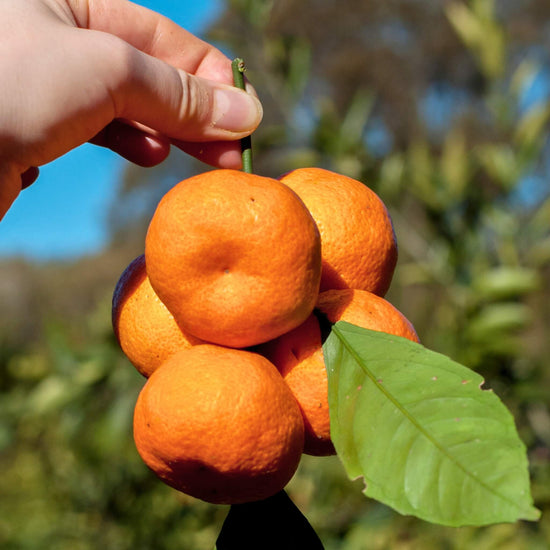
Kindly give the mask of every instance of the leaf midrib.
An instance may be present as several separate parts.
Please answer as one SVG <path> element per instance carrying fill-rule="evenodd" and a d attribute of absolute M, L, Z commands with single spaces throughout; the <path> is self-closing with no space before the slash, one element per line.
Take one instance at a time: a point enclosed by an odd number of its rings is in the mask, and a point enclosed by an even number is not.
<path fill-rule="evenodd" d="M 425 436 L 436 449 L 468 477 L 474 480 L 487 491 L 504 501 L 520 512 L 525 508 L 517 505 L 515 501 L 497 491 L 483 481 L 480 477 L 475 475 L 467 469 L 457 460 L 420 424 L 416 420 L 384 386 L 378 382 L 377 378 L 373 374 L 361 360 L 338 326 L 334 325 L 332 329 L 338 336 L 346 350 L 350 354 L 354 360 L 373 383 L 378 390 L 383 393 L 405 418 L 411 422 L 421 434 Z"/>

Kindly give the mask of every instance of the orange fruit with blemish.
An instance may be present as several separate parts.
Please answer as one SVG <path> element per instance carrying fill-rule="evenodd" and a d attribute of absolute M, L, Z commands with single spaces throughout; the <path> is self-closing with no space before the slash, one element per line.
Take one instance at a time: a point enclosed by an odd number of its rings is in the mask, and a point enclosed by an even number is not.
<path fill-rule="evenodd" d="M 321 246 L 319 233 L 314 220 L 302 201 L 289 187 L 274 179 L 232 170 L 213 170 L 182 181 L 169 191 L 160 202 L 148 228 L 145 250 L 148 276 L 155 291 L 184 330 L 203 340 L 223 345 L 242 348 L 255 345 L 281 335 L 302 323 L 312 311 L 318 294 L 321 272 Z"/>

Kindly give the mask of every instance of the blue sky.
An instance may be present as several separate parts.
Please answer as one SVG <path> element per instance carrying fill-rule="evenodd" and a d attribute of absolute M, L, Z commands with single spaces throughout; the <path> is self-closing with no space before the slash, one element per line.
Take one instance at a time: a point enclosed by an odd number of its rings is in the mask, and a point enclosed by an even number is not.
<path fill-rule="evenodd" d="M 16 256 L 38 261 L 59 260 L 68 260 L 97 252 L 108 242 L 105 215 L 109 204 L 116 192 L 117 185 L 126 162 L 115 154 L 102 148 L 85 144 L 53 162 L 40 168 L 40 177 L 34 184 L 22 193 L 0 223 L 0 259 Z M 216 16 L 222 6 L 222 0 L 135 0 L 135 2 L 160 12 L 198 36 Z"/>

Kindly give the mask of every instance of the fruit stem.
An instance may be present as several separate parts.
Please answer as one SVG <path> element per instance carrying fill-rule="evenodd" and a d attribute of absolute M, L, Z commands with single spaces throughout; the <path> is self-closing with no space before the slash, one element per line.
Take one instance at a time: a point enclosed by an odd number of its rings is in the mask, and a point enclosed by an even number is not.
<path fill-rule="evenodd" d="M 243 171 L 249 173 L 253 173 L 252 162 L 252 158 L 251 135 L 240 139 L 242 157 Z M 244 75 L 245 67 L 243 59 L 239 58 L 235 58 L 232 63 L 234 86 L 242 90 L 246 90 L 244 79 Z"/>

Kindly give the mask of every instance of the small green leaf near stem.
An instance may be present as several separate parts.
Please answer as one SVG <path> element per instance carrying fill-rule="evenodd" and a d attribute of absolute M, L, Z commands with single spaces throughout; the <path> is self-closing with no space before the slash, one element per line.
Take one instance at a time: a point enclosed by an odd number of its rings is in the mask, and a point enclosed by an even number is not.
<path fill-rule="evenodd" d="M 241 148 L 243 171 L 249 173 L 253 173 L 252 164 L 252 159 L 251 136 L 246 137 L 241 139 Z M 244 73 L 245 69 L 244 61 L 240 58 L 235 58 L 232 63 L 233 78 L 235 87 L 245 91 Z"/>

